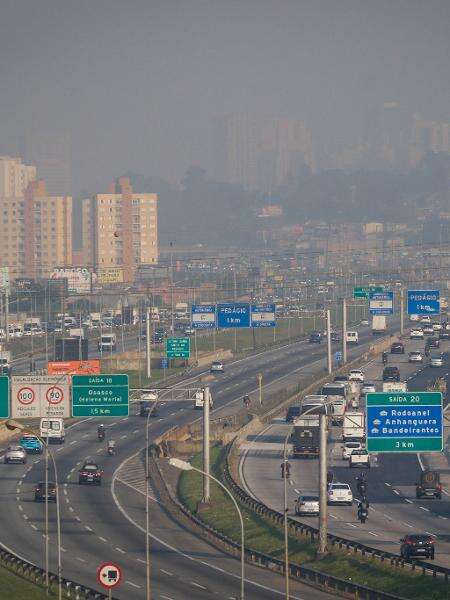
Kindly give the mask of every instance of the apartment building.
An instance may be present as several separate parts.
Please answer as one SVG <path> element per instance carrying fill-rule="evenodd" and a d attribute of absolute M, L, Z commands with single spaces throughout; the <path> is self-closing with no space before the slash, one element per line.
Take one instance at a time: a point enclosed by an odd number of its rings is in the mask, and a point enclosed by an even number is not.
<path fill-rule="evenodd" d="M 36 166 L 24 165 L 19 157 L 0 156 L 0 197 L 4 198 L 23 197 L 25 190 L 30 182 L 36 179 Z"/>
<path fill-rule="evenodd" d="M 49 277 L 55 267 L 71 266 L 72 260 L 72 197 L 48 196 L 44 181 L 31 181 L 26 188 L 23 196 L 0 197 L 0 258 L 1 266 L 8 266 L 12 280 L 18 277 L 28 277 L 32 278 Z"/>
<path fill-rule="evenodd" d="M 158 261 L 157 195 L 150 193 L 133 193 L 132 187 L 128 178 L 121 178 L 112 185 L 106 194 L 97 194 L 91 199 L 84 200 L 82 209 L 83 225 L 83 245 L 85 266 L 93 266 L 97 272 L 114 268 L 123 268 L 123 281 L 133 282 L 137 271 L 142 266 L 155 265 Z"/>

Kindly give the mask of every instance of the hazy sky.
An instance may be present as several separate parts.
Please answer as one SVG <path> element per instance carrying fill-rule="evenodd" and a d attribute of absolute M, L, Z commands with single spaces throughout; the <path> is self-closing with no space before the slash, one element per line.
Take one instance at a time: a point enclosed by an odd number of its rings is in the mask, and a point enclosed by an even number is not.
<path fill-rule="evenodd" d="M 0 154 L 21 152 L 26 138 L 51 132 L 70 136 L 73 191 L 101 191 L 109 180 L 127 169 L 179 181 L 190 164 L 208 165 L 211 118 L 223 113 L 249 111 L 302 116 L 320 144 L 353 143 L 362 135 L 362 116 L 366 107 L 394 99 L 427 117 L 450 120 L 450 0 L 30 0 L 2 0 L 0 7 Z"/>

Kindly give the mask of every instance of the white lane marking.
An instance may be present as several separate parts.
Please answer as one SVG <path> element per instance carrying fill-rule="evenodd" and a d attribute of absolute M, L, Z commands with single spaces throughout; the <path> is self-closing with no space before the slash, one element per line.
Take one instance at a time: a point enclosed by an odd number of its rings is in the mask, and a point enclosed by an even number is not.
<path fill-rule="evenodd" d="M 127 437 L 126 433 L 125 435 L 122 435 L 120 439 L 126 439 Z"/>
<path fill-rule="evenodd" d="M 76 441 L 78 440 L 72 440 L 74 441 L 70 442 L 70 445 L 72 445 L 78 442 Z"/>
<path fill-rule="evenodd" d="M 60 452 L 64 449 L 62 448 L 63 447 L 59 448 L 55 451 L 59 453 Z"/>
<path fill-rule="evenodd" d="M 389 487 L 392 487 L 390 483 L 385 482 L 385 485 Z"/>
<path fill-rule="evenodd" d="M 23 512 L 23 508 L 20 504 L 19 507 L 18 505 L 19 511 Z"/>
<path fill-rule="evenodd" d="M 77 516 L 76 515 L 75 519 L 77 522 L 81 522 L 81 518 Z"/>
<path fill-rule="evenodd" d="M 410 523 L 403 522 L 402 524 L 410 528 L 413 528 L 413 525 L 409 524 Z"/>
<path fill-rule="evenodd" d="M 138 561 L 136 562 L 139 562 L 143 564 L 146 564 L 146 560 L 139 558 L 135 559 Z"/>
<path fill-rule="evenodd" d="M 122 549 L 118 547 L 114 547 L 116 548 L 114 549 L 122 554 L 127 554 L 125 553 L 127 552 Z"/>
<path fill-rule="evenodd" d="M 373 536 L 378 537 L 378 534 L 375 533 L 371 531 L 369 531 L 367 532 Z"/>
<path fill-rule="evenodd" d="M 37 531 L 37 526 L 31 523 L 30 524 L 30 525 L 33 529 Z"/>
<path fill-rule="evenodd" d="M 392 490 L 394 494 L 395 492 L 396 495 L 400 496 L 400 492 L 394 489 Z"/>
<path fill-rule="evenodd" d="M 338 517 L 333 514 L 330 513 L 329 516 L 334 519 L 338 520 Z"/>
<path fill-rule="evenodd" d="M 174 600 L 173 598 L 168 596 L 162 595 L 161 594 L 161 599 L 166 600 Z"/>
<path fill-rule="evenodd" d="M 69 506 L 69 511 L 73 513 L 74 511 L 73 507 Z"/>
<path fill-rule="evenodd" d="M 425 507 L 419 506 L 420 509 L 426 511 L 426 512 L 430 512 L 430 511 L 429 509 Z"/>
<path fill-rule="evenodd" d="M 174 574 L 168 571 L 163 569 L 160 569 L 160 573 L 161 572 L 169 576 L 171 576 Z M 144 560 L 143 562 L 145 562 Z"/>
<path fill-rule="evenodd" d="M 88 531 L 92 532 L 93 530 L 90 526 L 86 525 L 85 524 L 85 529 Z"/>
<path fill-rule="evenodd" d="M 26 520 L 28 520 L 28 516 L 24 514 L 23 513 L 23 518 Z"/>
<path fill-rule="evenodd" d="M 129 580 L 126 580 L 125 583 L 135 588 L 140 589 L 141 589 L 141 586 L 136 584 L 133 582 Z"/>
<path fill-rule="evenodd" d="M 132 433 L 134 434 L 139 433 L 139 429 L 135 429 L 135 431 L 134 429 Z"/>
<path fill-rule="evenodd" d="M 23 482 L 21 480 L 20 481 L 19 480 L 17 484 L 19 488 L 21 486 Z"/>
<path fill-rule="evenodd" d="M 405 502 L 412 504 L 414 503 L 409 499 L 405 498 Z"/>
<path fill-rule="evenodd" d="M 354 528 L 357 528 L 358 526 L 352 523 L 348 522 L 345 524 Z"/>
<path fill-rule="evenodd" d="M 195 586 L 201 589 L 205 590 L 207 589 L 206 587 L 195 582 L 191 581 L 191 585 Z"/>
<path fill-rule="evenodd" d="M 67 493 L 67 489 L 65 486 L 63 490 L 64 495 L 68 496 L 67 495 L 68 491 Z"/>
<path fill-rule="evenodd" d="M 436 534 L 433 533 L 428 531 L 425 531 L 425 533 L 433 537 L 437 537 Z"/>
<path fill-rule="evenodd" d="M 442 516 L 443 515 L 438 515 L 438 518 L 445 520 L 448 520 L 448 517 Z"/>
<path fill-rule="evenodd" d="M 80 562 L 85 563 L 86 561 L 86 560 L 80 557 L 76 557 L 76 561 L 77 560 Z"/>
<path fill-rule="evenodd" d="M 99 538 L 102 542 L 107 543 L 107 539 L 103 538 L 105 537 L 98 536 L 98 540 Z"/>

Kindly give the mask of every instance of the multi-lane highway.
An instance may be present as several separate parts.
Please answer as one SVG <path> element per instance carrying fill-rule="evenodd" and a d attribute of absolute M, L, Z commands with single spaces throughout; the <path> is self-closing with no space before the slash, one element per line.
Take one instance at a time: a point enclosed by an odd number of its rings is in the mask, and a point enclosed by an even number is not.
<path fill-rule="evenodd" d="M 114 436 L 118 449 L 117 457 L 107 457 L 105 444 L 99 443 L 96 436 L 97 421 L 91 420 L 81 421 L 68 431 L 65 446 L 53 448 L 62 484 L 63 575 L 84 584 L 95 586 L 95 568 L 103 560 L 115 560 L 124 567 L 125 584 L 115 595 L 119 598 L 144 598 L 145 574 L 145 543 L 143 531 L 144 472 L 139 459 L 139 451 L 144 445 L 144 418 L 131 417 L 108 422 L 108 437 Z M 167 516 L 163 508 L 156 501 L 152 503 L 152 547 L 154 597 L 180 600 L 192 591 L 196 598 L 222 597 L 233 598 L 237 594 L 239 566 L 237 561 L 186 531 Z M 255 393 L 257 372 L 264 372 L 265 390 L 275 390 L 289 382 L 297 382 L 302 372 L 323 372 L 325 348 L 302 341 L 239 360 L 227 366 L 225 374 L 217 377 L 211 386 L 217 413 L 240 402 L 244 393 Z M 33 503 L 33 484 L 43 479 L 42 460 L 37 457 L 24 466 L 0 465 L 0 478 L 2 483 L 1 510 L 8 517 L 4 521 L 0 542 L 23 557 L 43 566 L 43 505 Z M 185 423 L 199 417 L 187 403 L 162 403 L 158 418 L 151 422 L 151 435 L 155 437 L 174 425 Z M 283 588 L 281 578 L 252 566 L 247 566 L 248 598 L 275 598 Z M 97 460 L 104 469 L 103 487 L 78 486 L 77 471 L 86 457 Z M 294 598 L 328 598 L 327 594 L 293 583 Z M 56 547 L 54 511 L 51 506 L 51 568 L 56 571 Z M 361 353 L 372 340 L 369 330 L 364 330 L 361 336 L 361 345 L 350 352 L 351 356 Z"/>
<path fill-rule="evenodd" d="M 347 461 L 342 460 L 342 428 L 333 426 L 329 446 L 329 465 L 334 474 L 334 481 L 350 484 L 354 492 L 355 504 L 351 507 L 329 506 L 329 531 L 337 535 L 392 552 L 399 553 L 399 539 L 407 533 L 427 533 L 436 537 L 436 563 L 450 568 L 450 490 L 444 487 L 442 500 L 417 500 L 415 496 L 415 485 L 427 458 L 414 455 L 381 454 L 372 459 L 372 467 L 367 475 L 370 506 L 369 517 L 365 525 L 358 522 L 356 509 L 357 495 L 355 478 L 359 470 L 349 468 Z M 280 478 L 283 440 L 291 427 L 278 418 L 253 441 L 245 445 L 241 465 L 245 487 L 255 497 L 276 510 L 283 510 L 283 489 Z M 408 388 L 413 391 L 424 390 L 432 379 L 442 376 L 448 378 L 449 365 L 448 342 L 442 343 L 442 349 L 446 352 L 443 368 L 432 368 L 408 363 L 408 350 L 423 349 L 423 342 L 407 341 L 405 355 L 390 355 L 389 364 L 399 365 L 402 378 L 408 379 Z M 293 517 L 295 499 L 301 494 L 318 493 L 318 461 L 291 460 L 291 484 L 289 491 L 289 503 Z M 382 365 L 378 359 L 373 361 L 364 369 L 368 380 L 373 380 L 380 390 Z M 303 517 L 298 519 L 317 526 L 317 517 Z"/>

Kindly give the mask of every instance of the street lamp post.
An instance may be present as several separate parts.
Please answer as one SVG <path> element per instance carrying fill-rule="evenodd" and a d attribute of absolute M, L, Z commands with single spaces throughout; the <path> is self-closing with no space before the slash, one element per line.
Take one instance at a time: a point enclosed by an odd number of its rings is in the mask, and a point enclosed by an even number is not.
<path fill-rule="evenodd" d="M 241 529 L 241 570 L 240 593 L 240 600 L 244 600 L 245 596 L 245 536 L 243 518 L 242 513 L 234 497 L 225 485 L 219 480 L 210 474 L 205 472 L 202 470 L 195 467 L 190 463 L 177 458 L 169 458 L 169 464 L 174 467 L 184 471 L 188 471 L 192 470 L 196 471 L 204 476 L 208 477 L 217 483 L 226 493 L 229 496 L 233 503 L 239 516 Z"/>
<path fill-rule="evenodd" d="M 26 427 L 21 422 L 10 419 L 5 422 L 6 427 L 10 430 L 16 430 L 36 436 L 43 445 L 45 447 L 47 455 L 50 456 L 53 465 L 55 478 L 57 530 L 57 534 L 58 578 L 58 600 L 62 600 L 62 573 L 61 550 L 61 526 L 60 511 L 59 490 L 58 473 L 53 453 L 49 450 L 48 443 L 40 435 L 31 428 Z M 46 567 L 46 584 L 49 585 L 48 568 L 48 561 Z M 46 542 L 48 545 L 48 530 L 46 533 Z M 48 488 L 46 491 L 47 500 L 48 502 Z"/>

